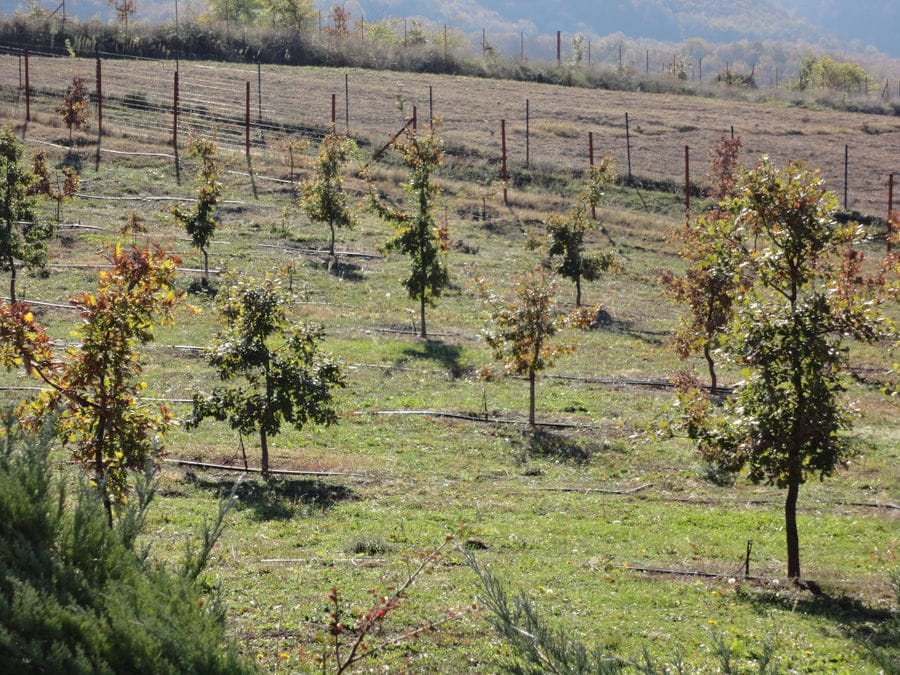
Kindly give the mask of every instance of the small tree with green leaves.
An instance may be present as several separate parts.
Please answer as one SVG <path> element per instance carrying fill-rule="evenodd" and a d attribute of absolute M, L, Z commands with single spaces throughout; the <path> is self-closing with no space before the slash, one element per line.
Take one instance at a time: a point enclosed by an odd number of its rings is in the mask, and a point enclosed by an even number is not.
<path fill-rule="evenodd" d="M 50 172 L 47 165 L 45 153 L 41 151 L 35 156 L 33 170 L 35 181 L 30 189 L 30 193 L 44 195 L 56 202 L 56 219 L 57 223 L 61 222 L 63 202 L 74 198 L 79 188 L 80 180 L 78 173 L 72 167 L 64 167 L 62 171 L 63 175 L 63 183 L 59 184 L 59 179 L 51 180 Z"/>
<path fill-rule="evenodd" d="M 335 228 L 352 228 L 357 220 L 349 207 L 347 195 L 343 188 L 343 169 L 356 151 L 356 144 L 349 138 L 330 132 L 323 139 L 320 145 L 314 176 L 301 184 L 299 188 L 300 199 L 299 204 L 302 210 L 311 221 L 318 223 L 327 223 L 330 230 L 329 255 L 335 257 Z"/>
<path fill-rule="evenodd" d="M 263 280 L 239 276 L 217 295 L 217 310 L 225 326 L 218 334 L 208 353 L 209 362 L 224 383 L 207 394 L 195 394 L 191 425 L 195 426 L 208 417 L 227 422 L 241 434 L 258 433 L 261 447 L 261 468 L 264 479 L 269 477 L 268 439 L 279 433 L 283 423 L 289 423 L 299 429 L 310 423 L 330 425 L 337 420 L 333 397 L 334 390 L 345 386 L 340 364 L 320 349 L 323 336 L 321 328 L 289 320 L 288 312 L 291 296 L 282 288 L 282 278 L 268 274 Z"/>
<path fill-rule="evenodd" d="M 569 314 L 557 314 L 556 309 L 556 288 L 544 268 L 539 267 L 518 279 L 515 292 L 515 298 L 509 302 L 497 297 L 483 281 L 479 283 L 479 293 L 489 309 L 489 326 L 483 334 L 496 359 L 503 362 L 508 372 L 527 377 L 529 381 L 529 424 L 535 427 L 535 399 L 536 379 L 539 372 L 552 365 L 556 357 L 574 350 L 574 345 L 552 342 L 553 338 L 561 329 L 573 327 L 586 327 L 590 321 L 591 310 L 581 308 Z"/>
<path fill-rule="evenodd" d="M 796 579 L 801 575 L 796 509 L 800 486 L 811 477 L 829 477 L 853 454 L 851 410 L 844 399 L 848 338 L 871 342 L 882 339 L 896 340 L 897 333 L 880 306 L 891 283 L 884 271 L 868 276 L 863 272 L 863 254 L 856 249 L 863 231 L 854 224 L 844 225 L 836 221 L 837 201 L 824 187 L 821 177 L 798 162 L 779 169 L 765 157 L 756 168 L 743 174 L 727 209 L 735 227 L 732 236 L 745 236 L 746 242 L 734 251 L 749 251 L 738 263 L 748 268 L 751 281 L 735 295 L 735 310 L 722 343 L 723 352 L 745 375 L 734 396 L 720 412 L 696 402 L 697 392 L 681 392 L 681 402 L 689 413 L 684 423 L 705 458 L 732 472 L 746 467 L 751 482 L 773 484 L 787 491 L 784 510 L 787 551 L 787 576 Z"/>
<path fill-rule="evenodd" d="M 21 265 L 27 268 L 44 267 L 48 256 L 48 242 L 55 232 L 52 224 L 39 221 L 35 209 L 36 178 L 33 172 L 25 167 L 23 160 L 24 151 L 22 143 L 9 128 L 0 130 L 0 270 L 10 273 L 9 293 L 11 302 L 16 303 L 17 266 Z"/>
<path fill-rule="evenodd" d="M 747 284 L 746 267 L 742 265 L 743 232 L 724 206 L 734 194 L 738 168 L 737 161 L 741 143 L 739 138 L 732 139 L 722 136 L 710 153 L 710 179 L 712 187 L 710 194 L 716 205 L 707 213 L 687 222 L 674 235 L 680 256 L 690 264 L 682 276 L 668 271 L 662 273 L 661 280 L 667 295 L 687 308 L 680 320 L 674 338 L 674 346 L 682 359 L 700 351 L 706 360 L 711 390 L 716 391 L 718 383 L 714 353 L 719 344 L 719 339 L 732 317 L 734 298 Z"/>
<path fill-rule="evenodd" d="M 62 119 L 69 132 L 69 145 L 72 146 L 73 136 L 73 131 L 79 131 L 88 121 L 90 114 L 90 104 L 89 97 L 85 88 L 85 81 L 81 76 L 75 75 L 64 97 L 63 102 L 55 109 Z"/>
<path fill-rule="evenodd" d="M 218 223 L 215 213 L 218 204 L 221 199 L 222 185 L 218 178 L 217 148 L 214 142 L 204 137 L 193 137 L 188 146 L 188 155 L 199 160 L 200 166 L 197 176 L 197 200 L 193 208 L 188 209 L 183 205 L 172 207 L 170 211 L 176 220 L 180 222 L 191 239 L 193 246 L 201 251 L 203 262 L 202 286 L 207 289 L 209 281 L 209 270 L 208 249 Z"/>
<path fill-rule="evenodd" d="M 587 254 L 585 250 L 585 237 L 588 232 L 597 229 L 597 224 L 591 216 L 591 211 L 599 204 L 603 194 L 603 189 L 613 181 L 615 176 L 614 165 L 610 157 L 604 157 L 599 164 L 591 167 L 575 206 L 566 216 L 553 215 L 548 218 L 546 225 L 549 242 L 548 251 L 556 270 L 560 275 L 573 281 L 576 287 L 576 306 L 580 307 L 582 303 L 582 281 L 593 281 L 599 279 L 602 274 L 615 268 L 616 260 L 612 250 L 593 255 Z"/>
<path fill-rule="evenodd" d="M 93 481 L 102 494 L 111 527 L 114 504 L 124 503 L 128 470 L 142 470 L 162 449 L 162 436 L 170 426 L 171 414 L 166 405 L 149 404 L 138 397 L 147 385 L 139 379 L 143 370 L 138 356 L 140 348 L 153 340 L 154 325 L 172 323 L 174 309 L 184 297 L 171 287 L 179 260 L 158 247 L 152 249 L 135 247 L 127 251 L 116 245 L 109 252 L 111 269 L 101 272 L 96 293 L 83 293 L 70 301 L 80 311 L 81 322 L 76 332 L 79 346 L 67 348 L 62 359 L 53 354 L 46 333 L 23 303 L 8 305 L 0 314 L 0 338 L 8 347 L 0 351 L 1 363 L 8 368 L 21 366 L 50 387 L 20 408 L 21 416 L 32 430 L 53 419 L 62 440 L 72 447 L 73 458 L 93 472 Z"/>
<path fill-rule="evenodd" d="M 406 188 L 414 204 L 409 211 L 395 209 L 383 203 L 370 187 L 368 203 L 373 211 L 396 228 L 397 235 L 385 243 L 384 248 L 388 251 L 399 251 L 410 258 L 410 273 L 403 281 L 410 298 L 419 301 L 420 315 L 420 337 L 427 337 L 425 307 L 439 297 L 450 280 L 448 267 L 445 259 L 449 244 L 447 229 L 436 225 L 434 216 L 435 202 L 441 188 L 433 180 L 434 174 L 443 162 L 443 142 L 432 126 L 423 133 L 408 131 L 403 140 L 394 145 L 408 170 L 409 176 Z"/>

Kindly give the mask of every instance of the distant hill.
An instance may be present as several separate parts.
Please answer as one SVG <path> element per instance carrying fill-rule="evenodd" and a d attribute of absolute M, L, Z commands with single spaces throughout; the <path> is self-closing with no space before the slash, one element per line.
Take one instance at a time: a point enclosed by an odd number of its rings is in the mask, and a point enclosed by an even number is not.
<path fill-rule="evenodd" d="M 570 32 L 581 31 L 602 36 L 619 32 L 631 38 L 646 38 L 678 43 L 695 36 L 714 42 L 745 40 L 801 41 L 826 47 L 852 46 L 857 52 L 872 47 L 890 56 L 900 57 L 900 41 L 896 38 L 900 25 L 900 3 L 880 0 L 724 0 L 360 0 L 344 3 L 351 13 L 356 9 L 372 20 L 387 16 L 420 16 L 473 30 L 521 30 L 533 33 L 552 33 L 558 30 Z M 319 4 L 327 9 L 327 1 Z"/>
<path fill-rule="evenodd" d="M 692 0 L 340 0 L 352 16 L 374 21 L 382 18 L 419 17 L 433 23 L 444 23 L 467 32 L 485 30 L 505 34 L 552 35 L 556 30 L 598 36 L 620 33 L 628 37 L 680 43 L 689 38 L 699 38 L 718 43 L 744 40 L 798 42 L 858 52 L 877 51 L 894 58 L 900 58 L 900 3 L 895 0 Z M 109 20 L 113 14 L 105 0 L 67 0 L 66 12 L 81 19 L 98 18 Z M 174 0 L 137 0 L 137 20 L 162 21 L 174 17 Z M 204 10 L 204 0 L 179 0 L 181 16 L 196 15 Z M 0 12 L 6 14 L 24 10 L 27 4 L 24 0 L 0 0 Z M 337 0 L 317 0 L 316 4 L 327 13 Z M 38 0 L 45 9 L 56 9 L 57 0 Z"/>

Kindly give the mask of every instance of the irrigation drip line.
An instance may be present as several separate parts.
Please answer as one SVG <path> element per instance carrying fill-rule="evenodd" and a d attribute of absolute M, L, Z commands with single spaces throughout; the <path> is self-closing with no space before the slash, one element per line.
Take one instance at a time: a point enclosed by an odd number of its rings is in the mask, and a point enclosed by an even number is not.
<path fill-rule="evenodd" d="M 782 503 L 776 500 L 750 499 L 737 500 L 715 499 L 685 498 L 660 496 L 662 497 L 644 497 L 645 501 L 657 501 L 673 503 L 682 503 L 694 505 L 725 505 L 770 506 L 780 507 Z M 892 510 L 900 510 L 900 505 L 888 502 L 882 504 L 867 502 L 855 502 L 843 500 L 819 501 L 818 504 L 828 506 L 846 506 L 850 507 Z M 804 505 L 801 510 L 808 511 L 816 510 L 814 505 Z"/>
<path fill-rule="evenodd" d="M 114 266 L 107 264 L 90 264 L 58 263 L 52 263 L 48 266 L 52 268 L 69 269 L 110 269 Z M 175 271 L 187 273 L 202 273 L 205 271 L 200 268 L 192 268 L 178 267 Z M 208 273 L 217 275 L 222 274 L 222 270 L 218 269 L 209 269 Z"/>
<path fill-rule="evenodd" d="M 77 193 L 75 196 L 82 199 L 89 199 L 107 201 L 173 201 L 189 203 L 197 202 L 197 198 L 185 197 L 153 196 L 144 195 L 126 196 L 122 197 L 116 196 L 95 195 L 82 193 Z M 223 200 L 219 203 L 224 204 L 242 206 L 257 206 L 248 202 L 240 200 Z"/>
<path fill-rule="evenodd" d="M 627 571 L 638 572 L 648 574 L 653 574 L 723 579 L 732 580 L 740 579 L 744 581 L 749 581 L 766 584 L 770 583 L 774 580 L 770 577 L 748 576 L 738 573 L 732 574 L 716 573 L 704 571 L 686 570 L 677 570 L 637 566 L 626 563 L 621 568 Z"/>
<path fill-rule="evenodd" d="M 338 563 L 348 563 L 353 566 L 360 564 L 378 564 L 385 563 L 386 559 L 382 558 L 368 557 L 346 558 L 341 558 L 329 559 L 317 557 L 309 558 L 284 558 L 262 559 L 258 561 L 263 564 L 272 564 L 276 563 L 287 564 L 319 564 L 329 566 Z"/>
<path fill-rule="evenodd" d="M 41 306 L 73 310 L 79 310 L 80 308 L 76 306 L 57 303 L 44 302 L 35 300 L 30 300 L 22 298 L 18 301 L 30 305 Z M 2 300 L 9 302 L 11 298 L 7 297 L 3 297 Z"/>
<path fill-rule="evenodd" d="M 94 231 L 107 232 L 107 229 L 99 226 L 95 226 L 87 225 L 80 223 L 63 223 L 55 225 L 57 229 L 81 229 Z"/>
<path fill-rule="evenodd" d="M 374 332 L 419 336 L 419 332 L 416 330 L 400 329 L 378 328 L 373 328 Z M 456 335 L 448 333 L 435 333 L 429 332 L 428 337 L 460 337 Z"/>
<path fill-rule="evenodd" d="M 281 245 L 259 243 L 256 247 L 263 248 L 267 248 L 276 249 L 288 252 L 294 252 L 314 254 L 319 254 L 328 253 L 328 251 L 321 249 L 316 249 L 300 248 Z M 355 257 L 369 259 L 383 259 L 382 255 L 349 251 L 336 251 L 334 256 Z"/>
<path fill-rule="evenodd" d="M 563 492 L 573 492 L 581 494 L 587 494 L 594 493 L 616 495 L 629 495 L 637 493 L 653 487 L 653 483 L 649 483 L 625 490 L 618 490 L 605 488 L 565 487 L 547 487 L 535 486 L 522 489 L 538 491 Z"/>
<path fill-rule="evenodd" d="M 774 500 L 744 499 L 697 499 L 674 497 L 658 494 L 654 496 L 638 495 L 639 500 L 668 503 L 677 503 L 700 506 L 717 505 L 732 506 L 745 505 L 751 506 L 782 507 L 782 502 Z M 568 492 L 586 495 L 591 493 L 623 496 L 627 496 L 650 489 L 654 484 L 647 484 L 634 489 L 626 490 L 617 490 L 602 488 L 587 488 L 583 486 L 560 486 L 556 487 L 526 486 L 504 487 L 503 491 L 512 492 L 545 491 L 554 492 Z M 811 504 L 803 504 L 798 506 L 798 511 L 805 513 L 813 512 L 822 506 L 863 508 L 879 510 L 900 510 L 900 505 L 889 503 L 853 502 L 842 500 L 821 500 Z"/>
<path fill-rule="evenodd" d="M 438 411 L 422 410 L 395 410 L 393 411 L 356 411 L 357 414 L 367 414 L 390 416 L 420 416 L 453 419 L 475 422 L 494 424 L 529 425 L 528 420 L 516 420 L 468 415 Z M 590 425 L 556 422 L 540 422 L 533 425 L 537 427 L 543 427 L 569 429 L 603 429 L 601 425 Z"/>
<path fill-rule="evenodd" d="M 231 170 L 226 171 L 226 174 L 235 175 L 273 182 L 294 185 L 295 183 L 290 180 L 271 177 L 259 174 L 253 174 L 245 172 L 242 172 Z"/>
<path fill-rule="evenodd" d="M 187 466 L 245 473 L 262 473 L 262 469 L 254 467 L 245 467 L 229 465 L 215 464 L 175 458 L 165 458 L 164 462 L 183 466 Z M 365 479 L 369 477 L 364 474 L 343 472 L 313 471 L 285 470 L 287 469 L 270 469 L 268 473 L 280 475 L 312 476 L 317 477 L 347 477 Z"/>
<path fill-rule="evenodd" d="M 104 153 L 120 155 L 136 156 L 159 157 L 169 159 L 174 159 L 177 157 L 173 154 L 150 152 L 137 152 L 119 151 L 110 149 L 100 148 L 98 152 Z"/>

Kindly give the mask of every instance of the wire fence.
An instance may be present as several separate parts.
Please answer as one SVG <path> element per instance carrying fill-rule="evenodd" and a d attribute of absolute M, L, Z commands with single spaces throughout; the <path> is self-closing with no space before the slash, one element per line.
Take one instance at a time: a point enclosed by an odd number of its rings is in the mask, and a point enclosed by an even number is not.
<path fill-rule="evenodd" d="M 537 167 L 576 173 L 587 169 L 592 154 L 612 156 L 620 172 L 641 183 L 683 194 L 686 177 L 695 188 L 703 183 L 708 151 L 723 134 L 738 133 L 744 142 L 746 161 L 766 152 L 782 163 L 798 157 L 821 169 L 830 189 L 840 197 L 845 208 L 880 217 L 887 213 L 889 176 L 898 171 L 900 124 L 893 116 L 870 122 L 875 115 L 849 120 L 850 113 L 830 113 L 818 121 L 798 111 L 795 128 L 784 128 L 783 114 L 776 106 L 740 105 L 725 117 L 717 104 L 679 97 L 617 92 L 618 108 L 610 107 L 607 92 L 574 88 L 560 89 L 522 82 L 472 80 L 463 86 L 452 77 L 341 69 L 299 69 L 290 67 L 166 60 L 89 59 L 8 53 L 0 55 L 0 99 L 7 122 L 20 122 L 30 115 L 53 117 L 75 73 L 84 77 L 97 113 L 102 113 L 103 130 L 152 145 L 171 147 L 174 154 L 190 133 L 212 136 L 223 150 L 250 153 L 281 164 L 287 143 L 303 138 L 315 140 L 333 126 L 354 136 L 363 147 L 378 148 L 405 125 L 416 109 L 419 121 L 439 117 L 448 155 L 471 168 L 474 183 L 488 184 L 499 179 L 504 153 L 513 174 Z M 829 125 L 843 125 L 845 133 L 830 133 Z"/>

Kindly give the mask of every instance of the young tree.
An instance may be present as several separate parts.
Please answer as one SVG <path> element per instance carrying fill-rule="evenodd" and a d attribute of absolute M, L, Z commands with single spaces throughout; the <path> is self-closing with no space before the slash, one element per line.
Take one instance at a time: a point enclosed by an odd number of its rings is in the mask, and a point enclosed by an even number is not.
<path fill-rule="evenodd" d="M 323 138 L 320 147 L 314 177 L 303 182 L 299 188 L 301 209 L 310 220 L 317 223 L 327 223 L 330 229 L 329 254 L 335 258 L 335 231 L 336 227 L 353 228 L 356 220 L 348 205 L 348 197 L 343 188 L 343 169 L 355 151 L 357 146 L 350 138 L 330 133 Z"/>
<path fill-rule="evenodd" d="M 39 221 L 36 214 L 34 197 L 36 177 L 23 163 L 23 145 L 11 130 L 7 128 L 0 130 L 0 270 L 10 272 L 10 302 L 16 303 L 17 266 L 21 265 L 27 268 L 43 267 L 46 263 L 48 254 L 48 242 L 54 233 L 53 225 Z"/>
<path fill-rule="evenodd" d="M 784 509 L 787 550 L 787 576 L 796 579 L 801 575 L 796 507 L 800 486 L 811 476 L 825 477 L 834 473 L 854 451 L 846 432 L 851 426 L 851 412 L 842 398 L 848 357 L 845 342 L 849 337 L 870 342 L 883 338 L 896 339 L 896 332 L 879 308 L 888 282 L 882 274 L 867 278 L 862 270 L 863 254 L 854 248 L 863 234 L 855 225 L 843 226 L 834 218 L 838 201 L 824 189 L 822 178 L 797 162 L 779 170 L 765 157 L 756 168 L 742 175 L 728 209 L 736 230 L 748 239 L 743 248 L 754 250 L 742 260 L 751 272 L 751 281 L 735 295 L 735 312 L 721 346 L 732 362 L 747 374 L 721 412 L 713 413 L 711 407 L 695 407 L 703 418 L 689 421 L 688 428 L 706 458 L 733 472 L 747 466 L 750 481 L 770 483 L 787 490 Z"/>
<path fill-rule="evenodd" d="M 340 364 L 319 349 L 324 334 L 320 328 L 290 321 L 287 314 L 290 298 L 282 288 L 282 279 L 269 275 L 260 281 L 251 277 L 237 278 L 217 296 L 217 310 L 224 324 L 209 352 L 209 362 L 225 385 L 214 388 L 211 393 L 194 395 L 193 427 L 208 417 L 227 422 L 241 434 L 258 433 L 261 447 L 261 468 L 264 479 L 269 477 L 268 438 L 279 433 L 282 424 L 286 422 L 299 429 L 309 423 L 332 425 L 337 420 L 333 399 L 333 390 L 345 386 Z"/>
<path fill-rule="evenodd" d="M 590 321 L 591 311 L 583 307 L 568 315 L 557 314 L 555 310 L 555 286 L 544 269 L 539 267 L 518 279 L 514 301 L 507 302 L 493 294 L 484 282 L 479 283 L 479 293 L 488 306 L 490 313 L 489 326 L 483 333 L 486 341 L 493 351 L 495 358 L 504 362 L 506 371 L 527 377 L 529 381 L 529 425 L 535 426 L 535 388 L 537 373 L 552 365 L 557 356 L 573 351 L 574 345 L 551 343 L 553 337 L 562 329 L 572 327 L 586 328 Z"/>
<path fill-rule="evenodd" d="M 432 127 L 425 133 L 408 132 L 404 140 L 394 145 L 409 170 L 409 178 L 406 187 L 415 205 L 414 210 L 402 211 L 383 204 L 371 188 L 369 194 L 369 204 L 376 214 L 395 226 L 398 234 L 383 245 L 386 251 L 399 251 L 410 258 L 410 275 L 402 281 L 411 298 L 420 302 L 420 337 L 427 337 L 425 310 L 426 304 L 432 304 L 449 282 L 449 273 L 445 258 L 449 245 L 447 229 L 436 226 L 433 213 L 436 199 L 441 190 L 433 180 L 433 174 L 443 163 L 443 142 Z"/>
<path fill-rule="evenodd" d="M 113 521 L 113 504 L 124 502 L 128 469 L 142 470 L 149 460 L 161 451 L 161 438 L 170 425 L 171 413 L 165 405 L 150 405 L 137 398 L 147 385 L 140 380 L 142 367 L 138 357 L 140 348 L 153 340 L 154 325 L 172 323 L 174 309 L 184 297 L 173 290 L 172 281 L 179 261 L 160 247 L 123 249 L 117 245 L 108 251 L 112 268 L 101 272 L 96 294 L 84 293 L 70 300 L 80 310 L 81 322 L 76 333 L 80 345 L 66 349 L 64 361 L 52 356 L 46 334 L 23 304 L 18 302 L 1 315 L 7 318 L 0 323 L 1 337 L 14 347 L 4 355 L 6 367 L 22 363 L 28 371 L 50 386 L 21 409 L 23 419 L 33 429 L 54 418 L 61 439 L 72 448 L 74 458 L 93 472 L 93 480 L 102 494 L 110 525 Z"/>
<path fill-rule="evenodd" d="M 173 207 L 169 210 L 178 222 L 182 224 L 192 241 L 192 245 L 201 251 L 203 258 L 203 267 L 202 286 L 207 289 L 209 281 L 208 248 L 218 223 L 215 212 L 221 197 L 222 185 L 218 178 L 217 148 L 214 142 L 204 137 L 193 137 L 188 146 L 188 155 L 201 161 L 197 177 L 197 202 L 190 210 L 181 205 Z"/>
<path fill-rule="evenodd" d="M 674 338 L 675 347 L 682 359 L 700 351 L 706 360 L 712 392 L 717 389 L 717 376 L 713 352 L 718 346 L 720 337 L 733 315 L 734 296 L 748 283 L 743 266 L 743 231 L 730 215 L 725 206 L 734 195 L 738 165 L 737 161 L 741 143 L 739 138 L 731 139 L 723 136 L 710 152 L 710 180 L 712 188 L 710 194 L 716 204 L 710 212 L 685 223 L 673 236 L 679 245 L 678 254 L 690 264 L 683 276 L 666 271 L 660 276 L 665 292 L 677 302 L 688 307 L 679 322 Z"/>
<path fill-rule="evenodd" d="M 61 105 L 56 110 L 61 117 L 69 132 L 69 145 L 72 146 L 73 130 L 79 131 L 89 118 L 89 98 L 84 85 L 84 80 L 80 75 L 75 75 Z"/>
<path fill-rule="evenodd" d="M 555 269 L 560 275 L 573 281 L 576 287 L 576 306 L 580 307 L 582 303 L 582 281 L 593 281 L 600 278 L 601 274 L 615 268 L 615 258 L 612 252 L 608 251 L 595 255 L 586 255 L 584 240 L 586 233 L 597 228 L 597 224 L 590 215 L 592 209 L 598 205 L 603 194 L 602 189 L 614 180 L 614 166 L 610 157 L 604 157 L 598 165 L 592 166 L 574 208 L 564 217 L 555 214 L 548 218 L 546 225 L 549 242 L 548 252 L 552 259 L 558 259 Z"/>
<path fill-rule="evenodd" d="M 63 202 L 74 198 L 79 188 L 80 180 L 78 173 L 70 167 L 63 167 L 63 183 L 59 186 L 59 180 L 52 181 L 44 152 L 40 152 L 35 155 L 33 171 L 35 181 L 29 190 L 30 194 L 38 194 L 45 195 L 56 202 L 56 222 L 61 223 L 61 211 Z"/>

